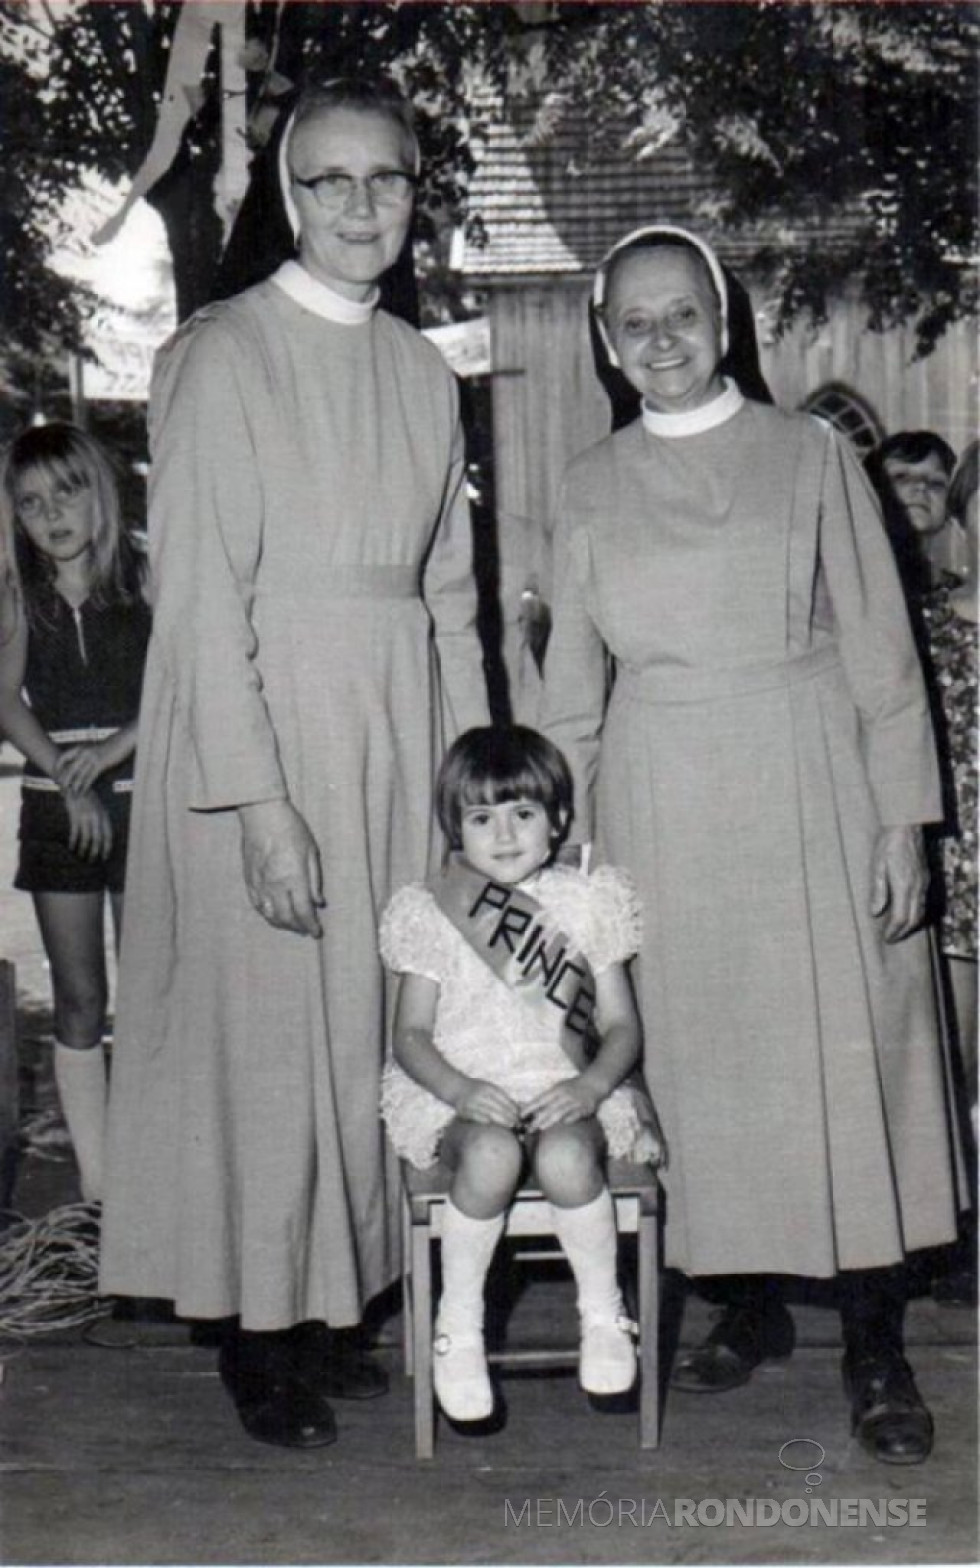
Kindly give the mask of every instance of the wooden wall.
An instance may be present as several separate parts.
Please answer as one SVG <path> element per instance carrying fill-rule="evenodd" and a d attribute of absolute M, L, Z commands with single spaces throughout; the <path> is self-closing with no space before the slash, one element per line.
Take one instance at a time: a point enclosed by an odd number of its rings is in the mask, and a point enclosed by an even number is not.
<path fill-rule="evenodd" d="M 505 663 L 509 669 L 516 716 L 534 722 L 536 677 L 521 624 L 522 591 L 547 582 L 547 534 L 553 520 L 561 474 L 572 457 L 610 431 L 610 407 L 595 375 L 587 323 L 588 279 L 496 283 L 488 290 L 492 340 L 493 442 Z M 816 331 L 799 325 L 779 341 L 766 341 L 765 315 L 760 316 L 760 358 L 773 396 L 781 406 L 796 407 L 826 383 L 845 383 L 871 406 L 886 434 L 902 428 L 930 428 L 945 436 L 958 452 L 976 433 L 978 366 L 975 324 L 963 322 L 950 331 L 926 360 L 914 361 L 914 341 L 909 331 L 874 334 L 863 327 L 859 307 L 841 300 L 827 326 Z"/>
<path fill-rule="evenodd" d="M 494 456 L 496 500 L 502 524 L 515 530 L 546 528 L 550 524 L 561 474 L 569 459 L 609 431 L 609 403 L 594 373 L 587 323 L 587 282 L 495 286 L 490 297 L 493 379 Z"/>
<path fill-rule="evenodd" d="M 497 501 L 503 523 L 516 531 L 546 526 L 551 518 L 561 473 L 570 458 L 609 431 L 609 406 L 595 376 L 587 327 L 587 280 L 496 284 L 489 293 L 492 338 L 494 445 Z M 977 433 L 978 361 L 975 323 L 962 322 L 947 333 L 930 357 L 915 362 L 913 335 L 907 330 L 876 334 L 863 327 L 861 309 L 851 301 L 840 301 L 827 325 L 816 331 L 799 325 L 779 341 L 767 342 L 762 321 L 760 354 L 766 378 L 778 404 L 798 407 L 806 397 L 828 382 L 845 382 L 872 406 L 886 434 L 904 428 L 930 428 L 945 436 L 958 452 Z"/>
<path fill-rule="evenodd" d="M 494 288 L 490 301 L 492 365 L 493 444 L 499 566 L 499 586 L 504 662 L 509 676 L 511 709 L 515 720 L 535 723 L 539 685 L 522 618 L 522 594 L 526 588 L 546 588 L 548 572 L 547 534 L 551 526 L 560 476 L 570 459 L 609 431 L 609 405 L 594 372 L 587 325 L 587 284 L 556 282 L 552 284 Z"/>
<path fill-rule="evenodd" d="M 798 406 L 810 393 L 829 382 L 845 382 L 872 406 L 886 434 L 905 429 L 930 429 L 945 437 L 958 453 L 977 433 L 978 365 L 976 322 L 961 321 L 946 333 L 930 356 L 916 361 L 914 333 L 907 328 L 876 334 L 864 326 L 865 312 L 855 301 L 844 299 L 837 304 L 827 325 L 816 330 L 798 324 L 783 339 L 767 344 L 763 325 L 760 354 L 765 374 L 776 401 L 784 406 Z"/>

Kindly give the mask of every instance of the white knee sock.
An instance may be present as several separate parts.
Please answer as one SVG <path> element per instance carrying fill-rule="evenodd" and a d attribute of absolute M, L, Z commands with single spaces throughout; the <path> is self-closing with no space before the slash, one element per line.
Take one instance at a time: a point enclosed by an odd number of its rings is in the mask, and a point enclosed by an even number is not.
<path fill-rule="evenodd" d="M 551 1205 L 555 1230 L 573 1272 L 577 1286 L 579 1311 L 582 1316 L 607 1321 L 614 1321 L 624 1310 L 617 1280 L 617 1237 L 613 1199 L 605 1186 L 595 1199 L 581 1206 L 568 1208 Z"/>
<path fill-rule="evenodd" d="M 77 1160 L 82 1194 L 86 1201 L 101 1201 L 107 1082 L 105 1058 L 101 1042 L 88 1049 L 70 1048 L 54 1040 L 54 1075 L 63 1113 Z"/>
<path fill-rule="evenodd" d="M 505 1225 L 505 1213 L 485 1220 L 473 1218 L 460 1211 L 449 1198 L 444 1205 L 442 1237 L 442 1291 L 437 1316 L 437 1333 L 482 1332 L 484 1317 L 484 1295 L 486 1276 L 496 1247 Z"/>

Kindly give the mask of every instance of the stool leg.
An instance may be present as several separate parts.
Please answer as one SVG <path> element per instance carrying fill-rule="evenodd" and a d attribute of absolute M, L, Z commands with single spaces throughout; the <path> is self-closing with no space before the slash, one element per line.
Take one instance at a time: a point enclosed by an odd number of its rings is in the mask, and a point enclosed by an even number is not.
<path fill-rule="evenodd" d="M 412 1272 L 414 1363 L 414 1402 L 416 1458 L 431 1459 L 434 1453 L 434 1403 L 432 1373 L 432 1337 L 433 1333 L 430 1234 L 428 1210 L 425 1221 L 413 1223 L 411 1228 L 412 1244 Z"/>
<path fill-rule="evenodd" d="M 657 1448 L 659 1441 L 659 1276 L 658 1217 L 656 1213 L 645 1213 L 641 1210 L 638 1223 L 637 1260 L 639 1279 L 639 1323 L 641 1362 L 640 1418 L 640 1446 L 645 1449 Z"/>
<path fill-rule="evenodd" d="M 402 1278 L 402 1337 L 403 1359 L 406 1376 L 410 1378 L 414 1376 L 414 1301 L 411 1251 L 412 1237 L 412 1223 L 408 1203 L 403 1192 L 401 1210 L 401 1230 L 403 1269 Z"/>
<path fill-rule="evenodd" d="M 403 1276 L 403 1323 L 402 1330 L 404 1371 L 408 1378 L 413 1378 L 415 1369 L 414 1358 L 414 1282 L 410 1268 L 406 1266 Z"/>

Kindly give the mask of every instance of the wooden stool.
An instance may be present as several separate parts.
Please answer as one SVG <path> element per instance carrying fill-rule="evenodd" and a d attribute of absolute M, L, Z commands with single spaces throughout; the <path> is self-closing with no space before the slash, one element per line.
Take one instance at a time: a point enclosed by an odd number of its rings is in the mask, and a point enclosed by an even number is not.
<path fill-rule="evenodd" d="M 433 1317 L 431 1243 L 441 1237 L 443 1211 L 452 1180 L 451 1173 L 440 1163 L 421 1171 L 403 1162 L 404 1316 L 404 1349 L 406 1372 L 414 1378 L 415 1441 L 417 1459 L 433 1458 L 435 1425 L 432 1368 Z M 639 1362 L 639 1432 L 641 1448 L 656 1448 L 659 1438 L 659 1381 L 658 1358 L 659 1299 L 659 1182 L 654 1168 L 625 1161 L 610 1161 L 607 1179 L 614 1203 L 618 1233 L 637 1235 Z M 538 1188 L 529 1185 L 519 1188 L 507 1217 L 506 1237 L 541 1237 L 554 1235 L 550 1204 Z M 490 1363 L 509 1365 L 578 1365 L 578 1344 L 572 1349 L 499 1351 L 487 1355 Z M 524 1258 L 563 1258 L 563 1254 L 535 1251 Z"/>

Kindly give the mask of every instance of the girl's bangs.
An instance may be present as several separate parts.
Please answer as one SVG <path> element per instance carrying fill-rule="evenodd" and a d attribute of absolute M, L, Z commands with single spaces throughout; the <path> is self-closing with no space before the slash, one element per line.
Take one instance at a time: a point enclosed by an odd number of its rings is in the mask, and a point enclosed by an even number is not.
<path fill-rule="evenodd" d="M 93 482 L 93 477 L 88 473 L 83 457 L 79 454 L 65 454 L 34 458 L 21 466 L 12 468 L 8 479 L 12 486 L 26 477 L 35 474 L 68 484 L 74 489 L 89 488 Z"/>
<path fill-rule="evenodd" d="M 527 765 L 505 776 L 471 777 L 463 780 L 460 790 L 460 802 L 463 807 L 490 806 L 525 799 L 547 804 L 548 795 L 535 771 Z"/>

